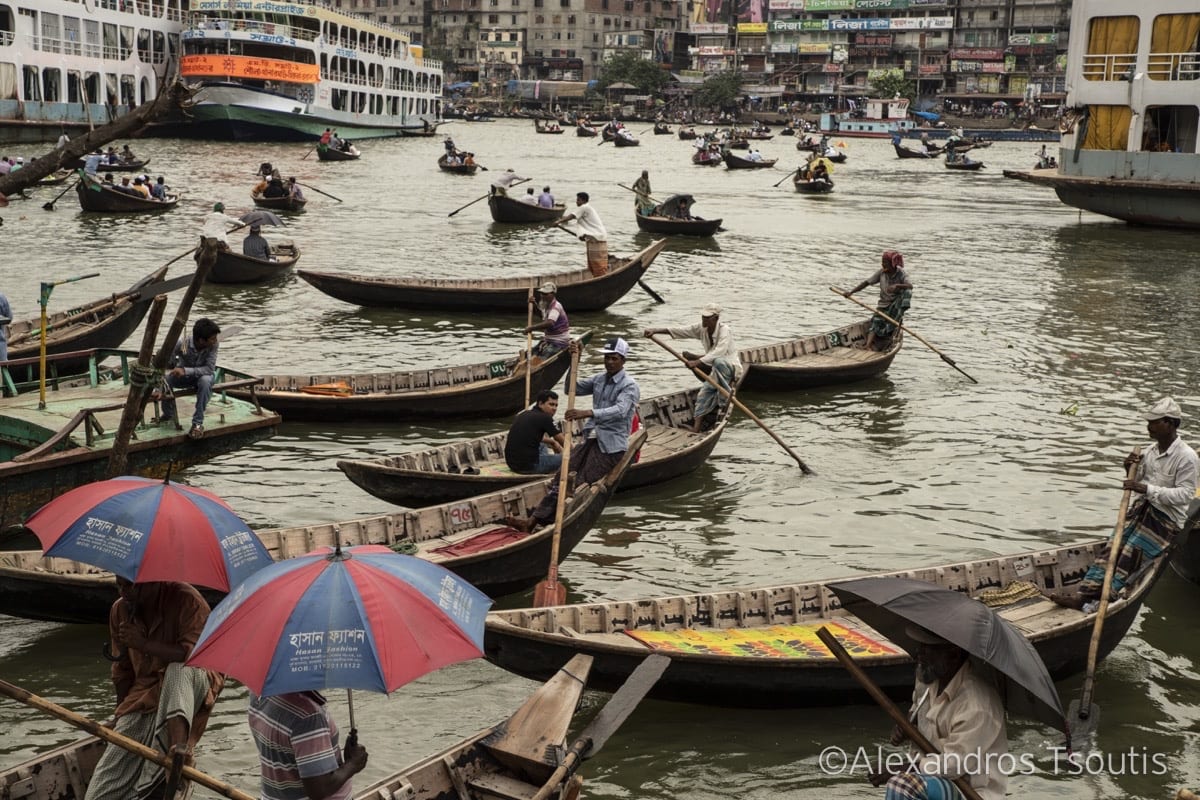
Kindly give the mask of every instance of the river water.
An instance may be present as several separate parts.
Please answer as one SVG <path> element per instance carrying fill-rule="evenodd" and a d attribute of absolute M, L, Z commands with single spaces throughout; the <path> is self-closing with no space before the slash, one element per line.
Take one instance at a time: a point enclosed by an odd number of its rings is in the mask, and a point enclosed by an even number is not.
<path fill-rule="evenodd" d="M 796 195 L 780 171 L 736 172 L 691 166 L 689 142 L 646 135 L 640 148 L 617 149 L 572 135 L 536 136 L 528 123 L 503 121 L 445 127 L 492 172 L 464 178 L 438 172 L 439 139 L 364 142 L 359 163 L 320 164 L 297 145 L 235 145 L 155 139 L 134 144 L 185 198 L 177 210 L 154 218 L 84 217 L 70 193 L 47 213 L 48 188 L 2 211 L 0 284 L 20 318 L 35 313 L 38 281 L 99 270 L 103 277 L 57 288 L 51 308 L 64 308 L 125 286 L 193 244 L 205 212 L 219 199 L 233 212 L 249 207 L 250 174 L 264 160 L 345 202 L 308 191 L 309 207 L 280 232 L 301 246 L 301 267 L 382 275 L 503 276 L 582 265 L 582 245 L 554 229 L 513 229 L 493 225 L 482 201 L 449 219 L 448 212 L 485 193 L 489 175 L 510 167 L 565 198 L 585 189 L 608 226 L 611 252 L 625 255 L 653 240 L 636 230 L 628 186 L 647 168 L 657 197 L 689 191 L 701 216 L 722 216 L 727 231 L 708 241 L 672 241 L 645 278 L 667 304 L 634 290 L 606 312 L 572 315 L 575 328 L 628 336 L 634 348 L 628 367 L 648 396 L 690 385 L 691 377 L 639 334 L 643 327 L 691 323 L 706 302 L 720 302 L 741 346 L 839 327 L 863 315 L 826 287 L 851 287 L 876 269 L 882 249 L 901 250 L 916 287 L 908 323 L 980 382 L 975 385 L 911 339 L 884 379 L 793 396 L 747 394 L 743 399 L 817 470 L 809 478 L 749 420 L 736 417 L 709 463 L 693 475 L 665 486 L 620 495 L 561 569 L 572 600 L 615 599 L 841 576 L 1009 553 L 1105 535 L 1116 517 L 1123 455 L 1146 439 L 1140 409 L 1166 393 L 1182 401 L 1185 438 L 1199 409 L 1200 346 L 1192 322 L 1200 311 L 1200 236 L 1127 227 L 1063 207 L 1050 192 L 1001 178 L 1001 169 L 1032 167 L 1037 144 L 999 143 L 976 153 L 988 166 L 979 174 L 949 172 L 936 161 L 897 160 L 887 142 L 845 141 L 850 162 L 835 169 L 836 193 L 820 199 Z M 646 701 L 584 771 L 588 796 L 599 798 L 852 798 L 880 794 L 821 754 L 827 748 L 875 748 L 891 729 L 882 713 L 866 705 L 814 711 L 745 711 Z M 1011 779 L 1009 792 L 1031 796 L 1162 798 L 1200 779 L 1200 706 L 1194 614 L 1197 590 L 1170 573 L 1156 587 L 1134 628 L 1098 672 L 1099 747 L 1109 758 L 1085 775 L 1055 774 L 1050 730 L 1010 720 L 1010 748 L 1033 757 L 1036 769 Z M 223 362 L 251 372 L 371 371 L 481 361 L 515 352 L 524 344 L 517 318 L 362 309 L 340 303 L 294 277 L 269 287 L 205 287 L 194 312 L 242 329 L 222 345 Z M 503 427 L 496 421 L 392 426 L 285 424 L 274 438 L 192 469 L 180 478 L 221 494 L 255 527 L 335 520 L 389 510 L 346 480 L 333 464 L 340 458 L 371 458 Z M 355 696 L 359 728 L 372 758 L 360 786 L 500 719 L 534 686 L 482 661 L 451 667 L 385 696 Z M 112 710 L 102 629 L 5 619 L 0 624 L 0 676 L 94 718 Z M 253 792 L 258 768 L 245 720 L 245 691 L 238 686 L 223 696 L 199 757 L 200 767 Z M 6 701 L 0 704 L 0 769 L 74 737 L 72 729 Z M 759 147 L 789 169 L 800 163 L 792 138 L 778 138 Z M 1065 703 L 1078 693 L 1079 679 L 1059 685 Z M 344 724 L 345 699 L 332 702 Z M 500 601 L 522 606 L 530 595 Z"/>

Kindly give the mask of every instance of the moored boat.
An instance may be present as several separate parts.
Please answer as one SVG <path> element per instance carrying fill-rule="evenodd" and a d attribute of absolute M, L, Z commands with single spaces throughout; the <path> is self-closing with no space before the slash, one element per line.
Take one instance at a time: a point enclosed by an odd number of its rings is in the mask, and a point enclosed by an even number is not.
<path fill-rule="evenodd" d="M 597 276 L 587 269 L 557 273 L 508 278 L 457 279 L 429 278 L 391 278 L 300 270 L 296 273 L 319 290 L 343 301 L 365 306 L 453 311 L 507 312 L 525 314 L 528 307 L 527 294 L 529 288 L 552 282 L 558 287 L 558 300 L 573 311 L 591 311 L 604 309 L 626 294 L 642 276 L 665 246 L 667 241 L 661 238 L 627 259 L 610 256 L 607 273 Z"/>
<path fill-rule="evenodd" d="M 641 208 L 635 208 L 635 217 L 639 229 L 656 234 L 696 236 L 704 237 L 711 236 L 720 230 L 723 219 L 708 219 L 692 216 L 690 212 L 695 200 L 691 194 L 672 196 L 654 208 L 650 214 L 644 214 Z M 681 215 L 680 204 L 686 200 L 686 216 Z"/>
<path fill-rule="evenodd" d="M 897 331 L 884 350 L 868 350 L 863 348 L 869 329 L 870 319 L 831 331 L 744 349 L 738 354 L 747 372 L 741 384 L 744 390 L 775 391 L 802 389 L 869 379 L 884 374 L 902 347 L 902 332 Z"/>
<path fill-rule="evenodd" d="M 178 203 L 178 195 L 168 195 L 164 200 L 150 199 L 118 190 L 111 185 L 104 184 L 96 177 L 80 172 L 80 178 L 75 187 L 82 211 L 105 213 L 158 213 L 174 209 Z"/>
<path fill-rule="evenodd" d="M 457 163 L 450 163 L 446 154 L 444 154 L 437 159 L 438 166 L 441 170 L 452 173 L 457 174 L 473 175 L 478 169 L 478 165 L 473 162 L 467 163 L 464 161 Z"/>
<path fill-rule="evenodd" d="M 267 282 L 283 275 L 290 271 L 300 257 L 299 248 L 291 244 L 272 245 L 272 258 L 262 259 L 249 256 L 229 250 L 218 250 L 216 260 L 206 278 L 208 282 L 222 284 L 253 284 Z"/>
<path fill-rule="evenodd" d="M 495 222 L 513 224 L 547 223 L 561 218 L 565 212 L 566 208 L 564 204 L 557 204 L 551 207 L 545 207 L 520 201 L 506 195 L 494 193 L 488 199 L 489 210 Z"/>
<path fill-rule="evenodd" d="M 262 376 L 262 385 L 255 388 L 255 399 L 265 407 L 282 414 L 285 420 L 307 420 L 331 423 L 383 420 L 391 422 L 414 419 L 481 418 L 503 416 L 519 410 L 524 406 L 525 371 L 522 357 L 515 356 L 477 364 L 385 373 Z M 570 359 L 565 350 L 535 362 L 530 380 L 532 394 L 556 385 L 569 367 Z M 585 345 L 590 339 L 591 331 L 584 331 L 576 338 Z M 234 391 L 233 396 L 249 397 L 248 393 Z"/>
<path fill-rule="evenodd" d="M 728 151 L 723 154 L 724 163 L 727 169 L 762 169 L 773 168 L 778 159 L 762 159 L 756 160 L 740 156 Z"/>
<path fill-rule="evenodd" d="M 897 157 L 903 159 L 929 159 L 936 155 L 924 150 L 912 149 L 900 144 L 897 139 L 893 143 Z"/>
<path fill-rule="evenodd" d="M 350 480 L 370 494 L 397 505 L 415 507 L 461 499 L 530 482 L 553 479 L 546 475 L 515 473 L 506 466 L 504 453 L 508 432 L 491 435 L 373 461 L 351 460 L 338 461 L 337 465 Z M 638 411 L 647 438 L 638 458 L 618 485 L 618 490 L 633 489 L 664 482 L 693 471 L 703 464 L 717 444 L 728 420 L 728 406 L 722 409 L 714 426 L 700 434 L 690 429 L 698 388 L 641 400 Z M 582 424 L 575 424 L 576 433 L 582 430 Z"/>
<path fill-rule="evenodd" d="M 716 589 L 695 594 L 490 612 L 484 646 L 488 660 L 508 670 L 535 679 L 544 678 L 580 652 L 594 656 L 593 675 L 597 688 L 610 689 L 621 684 L 640 660 L 652 652 L 667 655 L 673 661 L 650 696 L 699 704 L 742 707 L 818 707 L 865 701 L 866 693 L 814 635 L 824 625 L 853 652 L 855 660 L 883 690 L 895 696 L 911 696 L 914 664 L 902 648 L 845 611 L 828 585 L 837 582 L 823 580 L 741 590 Z M 1034 645 L 1054 680 L 1064 679 L 1084 670 L 1096 614 L 1063 608 L 1035 592 L 1021 600 L 1026 581 L 1038 590 L 1051 590 L 1079 581 L 1107 543 L 1107 538 L 1056 548 L 902 571 L 851 577 L 908 577 L 978 597 L 987 590 L 995 590 L 994 608 Z M 1129 595 L 1110 602 L 1099 646 L 1100 658 L 1113 650 L 1127 632 L 1164 565 L 1162 558 L 1131 580 Z"/>
<path fill-rule="evenodd" d="M 307 203 L 307 199 L 288 195 L 270 197 L 252 191 L 251 198 L 254 204 L 261 208 L 295 212 L 302 211 Z"/>
<path fill-rule="evenodd" d="M 908 98 L 870 98 L 863 101 L 861 107 L 856 107 L 848 111 L 837 113 L 821 113 L 818 126 L 820 132 L 846 137 L 869 138 L 887 138 L 913 129 L 917 126 L 908 116 L 909 102 Z"/>

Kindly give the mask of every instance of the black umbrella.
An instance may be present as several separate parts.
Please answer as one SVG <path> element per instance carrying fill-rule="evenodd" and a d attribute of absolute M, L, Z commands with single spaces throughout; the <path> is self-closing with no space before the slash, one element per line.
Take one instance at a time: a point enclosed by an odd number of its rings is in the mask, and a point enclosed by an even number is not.
<path fill-rule="evenodd" d="M 841 600 L 843 608 L 915 656 L 917 644 L 905 630 L 912 623 L 964 649 L 984 676 L 994 681 L 1009 712 L 1044 723 L 1069 735 L 1066 719 L 1057 691 L 1041 657 L 1030 642 L 1008 622 L 987 606 L 960 592 L 949 590 L 927 582 L 900 578 L 866 578 L 826 584 Z"/>
<path fill-rule="evenodd" d="M 259 225 L 266 224 L 274 226 L 285 226 L 284 221 L 277 215 L 270 211 L 263 209 L 254 209 L 238 217 L 244 224 L 251 225 L 257 224 Z"/>

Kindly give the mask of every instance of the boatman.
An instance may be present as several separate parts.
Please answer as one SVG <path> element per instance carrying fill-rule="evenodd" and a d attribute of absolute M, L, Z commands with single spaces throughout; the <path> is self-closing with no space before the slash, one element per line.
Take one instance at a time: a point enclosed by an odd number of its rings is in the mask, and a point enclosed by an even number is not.
<path fill-rule="evenodd" d="M 516 174 L 511 168 L 494 178 L 491 184 L 491 195 L 507 196 L 507 190 L 516 183 L 528 180 Z"/>
<path fill-rule="evenodd" d="M 646 328 L 643 334 L 648 337 L 658 334 L 666 334 L 675 339 L 689 338 L 700 340 L 706 351 L 701 355 L 688 352 L 683 353 L 688 367 L 711 376 L 727 391 L 732 391 L 743 368 L 728 323 L 720 322 L 721 306 L 715 303 L 708 303 L 701 311 L 701 318 L 698 324 L 686 327 Z M 718 408 L 729 401 L 708 381 L 703 379 L 703 385 L 697 396 L 692 430 L 698 432 L 712 428 L 716 422 Z"/>
<path fill-rule="evenodd" d="M 594 276 L 600 277 L 608 272 L 608 256 L 606 230 L 597 211 L 589 203 L 589 195 L 585 192 L 579 192 L 576 197 L 577 211 L 563 217 L 557 225 L 561 227 L 565 223 L 575 219 L 578 229 L 578 238 L 586 243 L 588 268 Z"/>
<path fill-rule="evenodd" d="M 652 193 L 648 170 L 643 170 L 640 177 L 637 179 L 632 188 L 636 192 L 635 201 L 635 210 L 645 216 L 651 215 L 655 206 L 654 202 L 651 198 Z"/>
<path fill-rule="evenodd" d="M 556 296 L 556 284 L 550 281 L 545 281 L 536 292 L 541 298 L 535 297 L 535 306 L 542 317 L 542 321 L 526 327 L 523 332 L 527 334 L 538 331 L 544 331 L 543 337 L 533 351 L 534 355 L 547 358 L 558 352 L 567 348 L 570 343 L 570 328 L 569 319 L 561 303 Z"/>
<path fill-rule="evenodd" d="M 213 205 L 213 211 L 206 215 L 201 235 L 202 239 L 201 246 L 204 238 L 212 238 L 218 240 L 218 249 L 228 250 L 227 233 L 227 226 L 231 224 L 239 226 L 243 224 L 240 219 L 224 214 L 225 208 L 224 203 L 218 202 Z"/>
<path fill-rule="evenodd" d="M 1149 436 L 1156 443 L 1139 456 L 1131 454 L 1123 461 L 1126 473 L 1133 464 L 1138 464 L 1134 477 L 1123 481 L 1123 488 L 1140 496 L 1129 509 L 1119 545 L 1120 549 L 1109 592 L 1115 594 L 1125 587 L 1132 575 L 1150 566 L 1172 543 L 1186 522 L 1189 504 L 1196 494 L 1198 478 L 1198 461 L 1196 452 L 1177 435 L 1183 417 L 1179 404 L 1171 397 L 1164 397 L 1143 413 Z M 1049 595 L 1052 600 L 1064 606 L 1089 610 L 1086 604 L 1100 600 L 1109 554 L 1106 547 L 1079 584 Z"/>
<path fill-rule="evenodd" d="M 535 405 L 519 414 L 510 428 L 505 445 L 505 462 L 510 469 L 519 474 L 546 474 L 557 472 L 561 465 L 564 436 L 555 426 L 554 419 L 559 403 L 559 395 L 551 390 L 543 390 L 537 395 Z"/>
<path fill-rule="evenodd" d="M 902 255 L 896 251 L 888 250 L 883 252 L 881 260 L 881 269 L 852 289 L 846 294 L 851 295 L 871 285 L 878 285 L 880 293 L 876 308 L 878 312 L 882 312 L 898 323 L 902 323 L 904 314 L 910 306 L 913 286 L 904 268 Z M 896 325 L 877 314 L 872 316 L 867 340 L 865 346 L 867 350 L 875 349 L 876 341 L 880 342 L 880 349 L 886 349 L 896 329 Z"/>

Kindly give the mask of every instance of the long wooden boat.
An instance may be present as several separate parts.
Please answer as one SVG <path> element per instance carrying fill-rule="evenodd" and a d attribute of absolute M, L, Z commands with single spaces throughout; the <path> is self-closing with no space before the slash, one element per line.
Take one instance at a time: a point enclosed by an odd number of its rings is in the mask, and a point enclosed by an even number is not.
<path fill-rule="evenodd" d="M 677 132 L 677 135 L 680 140 L 693 140 L 697 138 L 697 134 L 693 128 L 689 127 L 688 128 L 680 127 Z"/>
<path fill-rule="evenodd" d="M 146 165 L 150 163 L 151 157 L 146 159 L 129 161 L 121 161 L 117 163 L 109 163 L 103 162 L 98 165 L 98 172 L 102 173 L 113 172 L 111 173 L 141 172 Z M 81 158 L 66 165 L 73 169 L 84 169 L 86 160 Z"/>
<path fill-rule="evenodd" d="M 670 135 L 674 133 L 668 124 L 664 124 L 656 123 L 653 128 L 653 135 Z"/>
<path fill-rule="evenodd" d="M 126 290 L 64 312 L 57 312 L 48 316 L 47 337 L 47 354 L 52 355 L 103 348 L 118 348 L 138 327 L 148 311 L 152 297 L 144 294 L 146 288 L 161 281 L 167 272 L 167 267 L 160 267 L 141 279 Z M 9 327 L 8 355 L 12 359 L 29 359 L 39 355 L 41 322 L 37 317 L 14 321 Z M 73 359 L 54 359 L 52 363 L 59 375 L 77 375 L 86 369 L 88 357 L 81 356 Z"/>
<path fill-rule="evenodd" d="M 564 133 L 564 129 L 554 120 L 555 127 L 550 127 L 548 122 L 544 126 L 539 119 L 534 119 L 535 132 L 539 134 L 558 135 Z"/>
<path fill-rule="evenodd" d="M 45 177 L 38 181 L 34 186 L 53 186 L 63 184 L 74 172 L 74 170 L 68 169 L 60 169 Z"/>
<path fill-rule="evenodd" d="M 148 199 L 123 192 L 102 183 L 93 176 L 80 173 L 81 177 L 75 186 L 78 199 L 82 210 L 89 212 L 114 213 L 155 213 L 167 211 L 175 208 L 179 199 L 177 195 L 168 195 L 165 200 Z"/>
<path fill-rule="evenodd" d="M 748 158 L 744 158 L 731 152 L 726 152 L 723 155 L 725 165 L 727 169 L 760 169 L 773 168 L 778 159 L 764 159 L 759 161 L 755 161 Z"/>
<path fill-rule="evenodd" d="M 477 364 L 387 373 L 262 376 L 262 385 L 254 389 L 255 399 L 264 406 L 281 414 L 286 421 L 307 420 L 327 423 L 378 420 L 393 422 L 416 419 L 485 418 L 508 415 L 524 408 L 525 374 L 521 355 Z M 532 395 L 555 386 L 569 368 L 570 356 L 564 349 L 545 359 L 536 361 L 530 379 Z M 585 331 L 576 338 L 585 345 L 590 341 L 591 331 Z M 249 398 L 249 392 L 235 392 L 233 396 Z"/>
<path fill-rule="evenodd" d="M 444 154 L 438 158 L 437 163 L 439 168 L 444 171 L 456 174 L 473 175 L 478 170 L 479 165 L 474 163 L 468 164 L 464 163 L 452 164 L 448 163 L 447 156 Z"/>
<path fill-rule="evenodd" d="M 336 162 L 353 161 L 357 160 L 361 157 L 361 153 L 356 148 L 352 150 L 341 150 L 325 145 L 318 145 L 316 149 L 319 162 Z"/>
<path fill-rule="evenodd" d="M 638 139 L 633 137 L 633 136 L 623 132 L 612 139 L 613 144 L 618 148 L 639 146 L 640 142 Z"/>
<path fill-rule="evenodd" d="M 508 432 L 500 433 L 373 461 L 343 460 L 336 464 L 350 480 L 370 494 L 400 506 L 419 507 L 461 499 L 534 481 L 547 480 L 547 475 L 516 474 L 506 466 L 504 453 Z M 642 400 L 639 404 L 641 423 L 648 435 L 637 462 L 632 465 L 617 490 L 628 490 L 665 482 L 695 470 L 708 458 L 722 435 L 728 419 L 728 407 L 721 411 L 716 425 L 701 434 L 690 430 L 698 388 Z M 579 434 L 583 425 L 575 424 L 573 429 Z"/>
<path fill-rule="evenodd" d="M 650 696 L 701 704 L 744 707 L 795 707 L 840 705 L 868 699 L 859 686 L 814 636 L 817 628 L 825 625 L 853 652 L 856 661 L 882 689 L 896 696 L 912 695 L 913 662 L 899 646 L 843 610 L 829 585 L 838 581 L 812 581 L 734 591 L 720 589 L 687 595 L 492 612 L 488 618 L 484 649 L 489 660 L 510 671 L 537 679 L 547 677 L 578 653 L 592 655 L 595 686 L 606 691 L 620 684 L 649 652 L 662 653 L 673 661 Z M 1002 590 L 1024 580 L 1045 591 L 1079 581 L 1109 540 L 1103 539 L 1049 549 L 911 570 L 848 577 L 899 577 L 919 580 L 976 597 L 985 590 Z M 1053 679 L 1061 680 L 1085 670 L 1095 614 L 1065 608 L 1037 595 L 996 609 L 1036 647 Z M 1112 650 L 1126 633 L 1163 566 L 1162 559 L 1132 582 L 1131 594 L 1110 603 L 1099 645 L 1101 658 Z"/>
<path fill-rule="evenodd" d="M 88 358 L 88 375 L 52 381 L 45 408 L 40 410 L 37 384 L 15 384 L 18 394 L 0 401 L 0 478 L 0 529 L 22 522 L 26 514 L 71 488 L 104 478 L 129 388 L 131 367 L 136 362 L 137 353 L 102 349 L 52 358 Z M 162 477 L 173 464 L 176 470 L 243 447 L 273 434 L 281 418 L 248 402 L 229 396 L 229 390 L 247 389 L 259 381 L 251 376 L 219 366 L 205 421 L 204 437 L 189 439 L 188 429 L 171 424 L 140 424 L 128 447 L 128 474 Z M 178 399 L 180 418 L 188 420 L 192 409 L 191 395 Z M 2 368 L 6 374 L 36 359 L 21 359 Z M 105 358 L 118 361 L 112 368 L 99 366 Z"/>
<path fill-rule="evenodd" d="M 656 234 L 669 235 L 681 235 L 703 237 L 713 236 L 721 227 L 723 219 L 704 219 L 700 218 L 682 219 L 675 217 L 666 216 L 644 215 L 640 208 L 635 210 L 635 218 L 639 229 Z"/>
<path fill-rule="evenodd" d="M 831 331 L 741 350 L 739 356 L 747 372 L 741 384 L 744 390 L 783 391 L 846 383 L 877 377 L 887 370 L 903 345 L 902 332 L 897 331 L 886 350 L 863 350 L 870 324 L 869 319 Z"/>
<path fill-rule="evenodd" d="M 798 173 L 793 179 L 793 184 L 795 189 L 798 193 L 811 194 L 826 194 L 833 191 L 834 185 L 832 181 L 826 178 L 801 178 Z"/>
<path fill-rule="evenodd" d="M 958 161 L 954 162 L 946 161 L 944 165 L 946 169 L 961 171 L 977 171 L 984 168 L 985 164 L 981 161 Z"/>
<path fill-rule="evenodd" d="M 924 150 L 920 150 L 909 148 L 894 141 L 893 144 L 897 157 L 903 159 L 928 159 L 932 158 L 934 154 Z"/>
<path fill-rule="evenodd" d="M 0 798 L 7 800 L 72 800 L 84 798 L 97 764 L 108 744 L 95 736 L 88 736 L 55 748 L 0 772 Z M 194 784 L 185 783 L 186 787 L 176 795 L 177 800 L 187 800 L 194 795 Z M 161 786 L 159 791 L 151 794 L 151 798 L 162 798 Z"/>
<path fill-rule="evenodd" d="M 525 534 L 504 523 L 506 515 L 527 517 L 547 493 L 547 482 L 538 482 L 439 506 L 329 523 L 256 531 L 257 535 L 276 561 L 302 555 L 320 546 L 378 544 L 445 566 L 494 598 L 528 589 L 545 577 L 551 555 L 553 524 Z M 114 576 L 76 562 L 42 556 L 37 550 L 11 550 L 0 553 L 0 615 L 60 622 L 96 624 L 105 622 L 117 594 Z M 646 437 L 643 431 L 631 438 L 625 457 L 601 480 L 578 489 L 567 501 L 559 547 L 559 562 L 565 559 L 591 529 Z M 221 593 L 204 590 L 206 598 L 218 602 Z"/>
<path fill-rule="evenodd" d="M 210 283 L 233 284 L 253 284 L 266 282 L 286 274 L 295 265 L 301 254 L 299 248 L 292 244 L 275 244 L 272 248 L 272 259 L 260 259 L 230 251 L 218 251 L 217 259 L 206 279 Z"/>
<path fill-rule="evenodd" d="M 557 299 L 574 312 L 603 310 L 626 294 L 647 270 L 667 243 L 660 238 L 629 258 L 609 256 L 609 272 L 597 277 L 587 269 L 557 273 L 508 278 L 457 279 L 420 278 L 393 278 L 300 270 L 296 273 L 319 290 L 343 301 L 363 306 L 454 311 L 514 312 L 525 315 L 528 289 L 549 281 L 558 287 Z"/>
<path fill-rule="evenodd" d="M 599 135 L 597 129 L 591 126 L 583 124 L 576 124 L 576 135 L 579 137 L 591 138 Z"/>
<path fill-rule="evenodd" d="M 495 222 L 513 224 L 523 224 L 552 222 L 562 217 L 565 212 L 565 205 L 557 204 L 549 208 L 527 203 L 504 195 L 494 194 L 488 198 L 489 209 Z"/>
<path fill-rule="evenodd" d="M 251 192 L 251 199 L 256 206 L 269 209 L 295 212 L 302 211 L 307 203 L 307 199 L 287 195 L 278 197 L 267 197 L 261 194 Z"/>
<path fill-rule="evenodd" d="M 720 166 L 723 162 L 723 158 L 720 152 L 705 149 L 707 150 L 697 150 L 692 156 L 691 160 L 694 165 L 705 166 Z"/>

